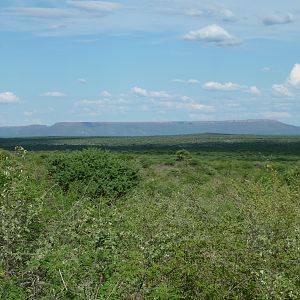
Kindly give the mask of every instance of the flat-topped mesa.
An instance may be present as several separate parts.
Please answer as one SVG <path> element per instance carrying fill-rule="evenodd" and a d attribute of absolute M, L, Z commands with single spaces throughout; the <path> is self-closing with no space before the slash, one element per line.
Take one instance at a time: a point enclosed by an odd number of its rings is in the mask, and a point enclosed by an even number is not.
<path fill-rule="evenodd" d="M 0 127 L 0 137 L 26 137 L 49 136 L 142 136 L 165 135 L 200 134 L 206 133 L 227 134 L 273 135 L 300 135 L 300 127 L 289 125 L 275 120 L 265 119 L 253 120 L 236 120 L 214 121 L 179 121 L 157 122 L 59 122 L 51 126 L 41 125 L 35 125 L 11 127 Z"/>
<path fill-rule="evenodd" d="M 226 123 L 243 124 L 251 124 L 264 123 L 271 124 L 278 123 L 285 124 L 281 122 L 276 120 L 268 119 L 249 119 L 247 120 L 233 120 L 215 121 L 194 121 L 188 122 L 186 123 L 201 124 L 218 124 L 222 123 L 222 124 Z"/>

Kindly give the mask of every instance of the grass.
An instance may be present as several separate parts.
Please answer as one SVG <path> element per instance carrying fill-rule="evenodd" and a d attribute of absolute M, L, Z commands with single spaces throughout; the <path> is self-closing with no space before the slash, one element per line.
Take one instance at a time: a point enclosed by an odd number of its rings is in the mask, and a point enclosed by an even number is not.
<path fill-rule="evenodd" d="M 175 153 L 188 140 L 195 137 L 188 136 L 173 143 L 174 151 L 164 149 L 164 145 L 156 151 L 129 151 L 112 154 L 120 161 L 127 161 L 138 168 L 139 181 L 121 197 L 110 197 L 106 195 L 89 195 L 84 188 L 64 190 L 48 171 L 49 161 L 58 154 L 51 152 L 25 152 L 21 149 L 9 153 L 2 151 L 0 169 L 1 196 L 0 263 L 0 299 L 300 299 L 300 167 L 299 152 L 288 149 L 290 141 L 283 138 L 275 139 L 282 147 L 278 151 L 266 141 L 263 152 L 246 150 L 220 151 L 213 148 L 203 151 L 196 148 L 189 153 L 183 152 Z M 250 142 L 242 137 L 231 137 L 239 144 Z M 216 136 L 220 144 L 226 144 L 227 136 Z M 69 156 L 62 153 L 67 161 Z M 104 158 L 101 151 L 98 156 Z"/>

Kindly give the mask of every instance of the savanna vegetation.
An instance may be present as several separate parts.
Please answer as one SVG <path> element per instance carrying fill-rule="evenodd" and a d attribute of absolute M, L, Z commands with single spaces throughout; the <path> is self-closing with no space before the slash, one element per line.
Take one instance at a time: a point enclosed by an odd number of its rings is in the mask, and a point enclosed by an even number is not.
<path fill-rule="evenodd" d="M 0 140 L 0 147 L 7 149 L 0 152 L 0 299 L 300 299 L 300 138 L 222 136 L 216 135 L 178 137 L 131 138 L 45 139 L 39 144 L 39 139 Z"/>

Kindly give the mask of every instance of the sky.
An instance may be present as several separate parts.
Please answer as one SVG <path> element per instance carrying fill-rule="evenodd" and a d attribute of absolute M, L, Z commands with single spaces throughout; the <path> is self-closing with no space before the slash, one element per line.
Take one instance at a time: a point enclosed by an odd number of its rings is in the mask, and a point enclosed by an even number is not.
<path fill-rule="evenodd" d="M 69 121 L 118 122 L 138 121 L 203 121 L 257 119 L 275 119 L 289 124 L 300 125 L 300 2 L 293 0 L 254 0 L 250 1 L 222 0 L 123 0 L 118 1 L 66 0 L 0 0 L 0 126 L 9 126 L 35 124 L 50 124 Z"/>

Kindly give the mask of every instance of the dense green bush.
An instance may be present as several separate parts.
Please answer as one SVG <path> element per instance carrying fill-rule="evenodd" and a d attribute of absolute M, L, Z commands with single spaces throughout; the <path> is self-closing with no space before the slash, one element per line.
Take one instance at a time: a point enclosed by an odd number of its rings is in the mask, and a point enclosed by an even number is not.
<path fill-rule="evenodd" d="M 180 150 L 178 150 L 175 155 L 176 156 L 176 160 L 180 161 L 187 160 L 191 159 L 191 153 L 188 151 L 184 149 Z"/>
<path fill-rule="evenodd" d="M 110 152 L 91 149 L 87 150 L 79 151 L 68 153 L 58 154 L 50 157 L 48 161 L 48 168 L 50 176 L 66 191 L 72 189 L 83 192 L 85 195 L 96 196 L 110 196 L 119 197 L 125 194 L 138 183 L 138 170 L 137 165 L 130 161 Z"/>

